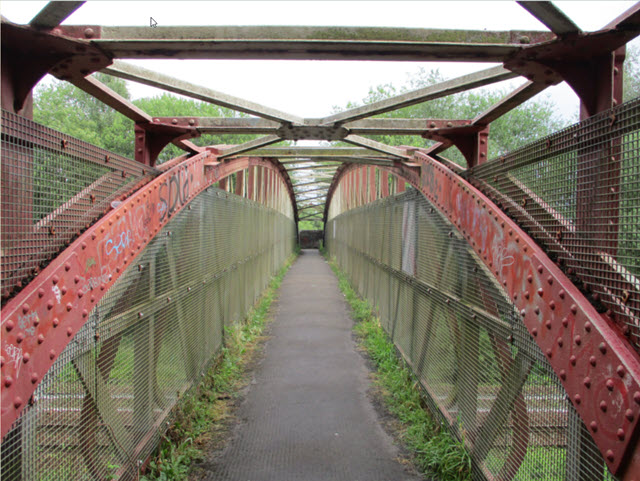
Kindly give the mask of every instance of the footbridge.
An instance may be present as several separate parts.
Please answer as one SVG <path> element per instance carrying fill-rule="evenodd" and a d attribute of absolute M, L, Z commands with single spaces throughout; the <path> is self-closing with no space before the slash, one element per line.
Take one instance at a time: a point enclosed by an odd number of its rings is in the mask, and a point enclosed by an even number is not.
<path fill-rule="evenodd" d="M 640 99 L 622 102 L 622 72 L 626 43 L 640 34 L 640 3 L 594 32 L 584 32 L 550 2 L 518 2 L 549 29 L 529 32 L 491 32 L 369 28 L 274 27 L 115 27 L 60 25 L 83 2 L 51 2 L 26 26 L 2 20 L 2 147 L 1 240 L 2 347 L 1 360 L 2 479 L 135 479 L 162 437 L 182 396 L 195 385 L 225 344 L 225 326 L 243 319 L 271 278 L 296 247 L 299 220 L 323 220 L 325 248 L 379 313 L 380 322 L 415 375 L 429 411 L 469 448 L 475 479 L 640 480 Z M 150 71 L 120 59 L 214 59 L 373 60 L 488 62 L 494 67 L 321 118 L 302 118 L 201 86 Z M 32 89 L 47 72 L 78 87 L 134 121 L 135 155 L 127 159 L 32 121 Z M 491 123 L 549 87 L 565 81 L 582 101 L 580 122 L 497 158 L 488 159 Z M 249 114 L 232 118 L 153 117 L 91 76 L 98 71 Z M 525 82 L 495 105 L 469 119 L 385 118 L 379 114 L 517 77 Z M 256 134 L 255 140 L 231 145 L 198 146 L 195 139 L 203 134 Z M 411 135 L 435 141 L 428 147 L 391 146 L 371 137 Z M 185 154 L 162 164 L 155 161 L 169 143 L 182 148 Z M 458 149 L 466 161 L 465 167 L 446 159 L 446 149 Z M 279 142 L 302 140 L 328 141 L 312 148 Z"/>

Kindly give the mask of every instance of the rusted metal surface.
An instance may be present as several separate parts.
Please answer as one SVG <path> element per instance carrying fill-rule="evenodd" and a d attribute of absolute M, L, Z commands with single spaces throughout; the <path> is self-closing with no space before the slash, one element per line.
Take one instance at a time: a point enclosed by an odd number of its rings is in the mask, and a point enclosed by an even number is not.
<path fill-rule="evenodd" d="M 400 164 L 395 167 L 379 167 L 410 183 L 437 207 L 466 240 L 508 295 L 522 316 L 522 320 L 551 365 L 585 424 L 592 427 L 591 434 L 612 472 L 616 474 L 624 473 L 625 464 L 638 448 L 635 441 L 640 410 L 640 358 L 626 338 L 613 327 L 611 317 L 598 312 L 578 289 L 530 237 L 487 197 L 457 174 L 420 152 L 415 152 L 413 161 L 420 167 L 410 167 Z M 330 189 L 325 217 L 326 222 L 332 199 L 342 179 L 361 170 L 357 165 L 341 168 Z M 357 201 L 351 208 L 364 204 Z"/>
<path fill-rule="evenodd" d="M 3 437 L 25 407 L 42 378 L 73 337 L 87 321 L 89 312 L 172 216 L 187 206 L 196 196 L 210 185 L 234 173 L 252 166 L 276 172 L 280 180 L 285 183 L 294 207 L 295 199 L 286 171 L 277 161 L 245 158 L 223 163 L 216 160 L 217 156 L 209 152 L 204 152 L 182 162 L 147 184 L 94 224 L 53 261 L 24 289 L 2 309 L 3 350 L 2 433 Z"/>

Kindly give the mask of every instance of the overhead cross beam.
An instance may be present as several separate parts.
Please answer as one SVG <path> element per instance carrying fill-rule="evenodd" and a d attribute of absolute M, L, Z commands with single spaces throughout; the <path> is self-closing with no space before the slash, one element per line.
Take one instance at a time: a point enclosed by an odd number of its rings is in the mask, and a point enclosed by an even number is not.
<path fill-rule="evenodd" d="M 577 25 L 559 9 L 552 3 L 548 1 L 517 1 L 517 3 L 525 9 L 558 36 L 582 33 Z"/>
<path fill-rule="evenodd" d="M 86 2 L 84 1 L 51 1 L 29 22 L 30 26 L 40 29 L 52 29 L 60 24 Z"/>

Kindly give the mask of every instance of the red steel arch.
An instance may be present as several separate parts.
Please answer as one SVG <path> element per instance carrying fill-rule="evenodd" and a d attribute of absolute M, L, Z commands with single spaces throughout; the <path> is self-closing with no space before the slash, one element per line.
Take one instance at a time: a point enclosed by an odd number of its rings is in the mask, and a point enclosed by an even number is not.
<path fill-rule="evenodd" d="M 420 151 L 415 151 L 410 162 L 376 167 L 383 173 L 391 174 L 409 183 L 424 195 L 459 231 L 500 284 L 520 313 L 523 322 L 551 365 L 602 454 L 611 472 L 628 480 L 637 479 L 640 472 L 640 448 L 638 444 L 640 408 L 640 358 L 610 317 L 599 313 L 561 270 L 527 234 L 488 198 L 453 170 Z M 336 173 L 328 193 L 324 216 L 326 224 L 332 198 L 340 187 L 350 192 L 354 208 L 374 200 L 366 191 L 368 167 L 356 164 L 345 164 Z M 512 256 L 515 262 L 507 269 L 503 259 Z"/>
<path fill-rule="evenodd" d="M 295 220 L 297 221 L 297 210 L 291 181 L 283 165 L 271 158 L 244 157 L 219 162 L 215 148 L 210 148 L 190 158 L 181 157 L 172 162 L 161 175 L 141 188 L 92 226 L 55 259 L 27 286 L 2 309 L 2 323 L 3 353 L 1 363 L 3 384 L 1 404 L 2 438 L 6 435 L 30 399 L 45 374 L 87 320 L 92 309 L 168 221 L 196 198 L 203 190 L 235 173 L 251 167 L 261 167 L 276 174 L 272 179 L 264 178 L 264 198 L 273 197 L 276 189 L 284 185 L 292 205 Z M 25 316 L 32 320 L 36 330 L 29 334 L 20 328 L 19 319 Z"/>

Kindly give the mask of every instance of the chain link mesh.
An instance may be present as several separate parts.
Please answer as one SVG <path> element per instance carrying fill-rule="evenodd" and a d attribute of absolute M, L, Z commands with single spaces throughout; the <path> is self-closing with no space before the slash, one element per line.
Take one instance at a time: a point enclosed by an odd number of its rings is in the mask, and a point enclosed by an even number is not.
<path fill-rule="evenodd" d="M 294 248 L 296 229 L 292 219 L 272 208 L 215 188 L 209 188 L 169 222 L 90 313 L 89 319 L 61 355 L 38 388 L 33 399 L 2 443 L 2 478 L 8 480 L 97 480 L 134 478 L 138 464 L 152 452 L 171 419 L 172 409 L 184 393 L 199 380 L 222 346 L 225 326 L 242 319 Z"/>
<path fill-rule="evenodd" d="M 609 310 L 639 352 L 640 349 L 640 98 L 597 115 L 541 140 L 470 170 L 467 175 L 470 181 L 492 199 L 538 242 L 602 313 Z"/>
<path fill-rule="evenodd" d="M 612 479 L 596 447 L 545 357 L 520 320 L 515 307 L 467 242 L 424 196 L 411 188 L 405 193 L 385 198 L 335 216 L 327 222 L 326 241 L 330 255 L 335 257 L 356 288 L 377 310 L 382 325 L 419 381 L 431 411 L 465 442 L 471 453 L 475 479 L 546 479 L 595 480 Z"/>

